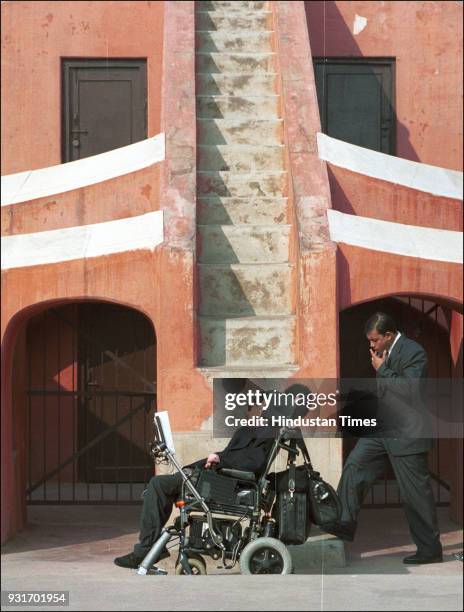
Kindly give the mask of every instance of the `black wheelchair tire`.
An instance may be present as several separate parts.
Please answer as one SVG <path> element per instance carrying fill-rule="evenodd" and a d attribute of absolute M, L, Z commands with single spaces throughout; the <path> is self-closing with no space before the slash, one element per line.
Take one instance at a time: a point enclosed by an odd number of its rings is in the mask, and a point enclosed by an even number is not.
<path fill-rule="evenodd" d="M 285 544 L 275 538 L 267 537 L 263 537 L 252 541 L 245 546 L 240 556 L 240 569 L 242 574 L 280 574 L 284 575 L 291 574 L 293 569 L 292 559 L 289 551 Z"/>

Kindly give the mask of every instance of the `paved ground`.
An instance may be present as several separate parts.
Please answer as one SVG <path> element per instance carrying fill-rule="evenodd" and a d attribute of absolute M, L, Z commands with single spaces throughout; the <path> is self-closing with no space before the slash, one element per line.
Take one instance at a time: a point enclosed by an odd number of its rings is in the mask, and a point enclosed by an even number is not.
<path fill-rule="evenodd" d="M 2 548 L 2 590 L 70 590 L 70 610 L 347 610 L 462 610 L 462 562 L 453 559 L 453 553 L 462 550 L 462 531 L 447 519 L 447 509 L 439 509 L 440 524 L 445 554 L 445 563 L 412 568 L 402 565 L 402 557 L 413 551 L 403 513 L 400 509 L 363 510 L 356 542 L 346 545 L 347 567 L 339 569 L 322 567 L 308 575 L 276 576 L 241 576 L 236 569 L 229 572 L 217 569 L 217 562 L 208 563 L 209 576 L 199 577 L 173 576 L 174 558 L 161 563 L 172 574 L 166 577 L 141 576 L 113 565 L 112 558 L 130 551 L 136 538 L 139 507 L 34 506 L 29 509 L 29 525 L 23 532 Z"/>

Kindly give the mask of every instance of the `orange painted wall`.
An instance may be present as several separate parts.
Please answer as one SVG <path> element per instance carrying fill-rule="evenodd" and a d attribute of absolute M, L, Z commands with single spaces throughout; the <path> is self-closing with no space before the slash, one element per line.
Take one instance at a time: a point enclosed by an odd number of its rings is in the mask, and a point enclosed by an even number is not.
<path fill-rule="evenodd" d="M 160 163 L 148 168 L 93 185 L 63 193 L 2 207 L 1 214 L 2 235 L 11 235 L 44 231 L 97 223 L 126 218 L 143 214 L 160 209 L 159 187 L 160 179 Z"/>
<path fill-rule="evenodd" d="M 409 188 L 404 186 L 370 177 L 328 164 L 333 207 L 341 212 L 380 219 L 397 223 L 457 231 L 463 231 L 463 205 L 461 200 L 441 197 Z"/>
<path fill-rule="evenodd" d="M 16 398 L 26 384 L 13 374 L 13 370 L 24 371 L 24 342 L 20 343 L 28 319 L 53 304 L 64 304 L 81 300 L 101 300 L 118 303 L 142 311 L 152 323 L 157 337 L 157 372 L 152 373 L 158 384 L 158 406 L 170 412 L 172 428 L 176 431 L 197 430 L 212 411 L 211 390 L 196 368 L 196 332 L 194 239 L 196 178 L 193 2 L 172 3 L 154 2 L 3 2 L 4 91 L 3 172 L 9 173 L 60 164 L 60 57 L 148 57 L 148 136 L 162 132 L 166 134 L 167 161 L 134 173 L 81 189 L 4 208 L 2 215 L 4 234 L 14 234 L 55 229 L 128 217 L 163 208 L 165 217 L 165 242 L 153 252 L 138 251 L 50 265 L 8 270 L 2 274 L 2 500 L 5 511 L 2 515 L 2 541 L 23 526 L 25 518 L 25 444 L 23 439 L 25 403 L 17 412 L 11 402 L 14 386 Z M 168 42 L 162 40 L 167 31 Z"/>
<path fill-rule="evenodd" d="M 311 1 L 305 3 L 312 52 L 314 57 L 396 57 L 397 156 L 408 159 L 456 170 L 462 170 L 462 3 L 434 1 L 421 2 L 373 1 Z M 356 15 L 367 18 L 367 26 L 357 35 L 353 35 L 353 26 Z"/>
<path fill-rule="evenodd" d="M 338 257 L 338 271 L 339 305 L 340 310 L 355 304 L 391 295 L 416 295 L 447 302 L 455 309 L 462 312 L 463 286 L 463 272 L 462 265 L 403 256 L 366 249 L 350 245 L 339 244 Z"/>
<path fill-rule="evenodd" d="M 50 166 L 61 163 L 61 57 L 88 58 L 147 58 L 148 96 L 148 137 L 159 133 L 160 129 L 164 2 L 100 1 L 60 2 L 48 1 L 7 1 L 1 3 L 2 19 L 2 89 L 3 95 L 2 132 L 2 175 Z"/>
<path fill-rule="evenodd" d="M 320 161 L 317 151 L 316 134 L 320 129 L 320 124 L 315 83 L 312 73 L 311 54 L 306 33 L 304 3 L 281 2 L 272 4 L 276 43 L 279 60 L 276 67 L 280 82 L 279 91 L 281 98 L 289 179 L 289 196 L 295 233 L 294 240 L 297 257 L 297 357 L 299 368 L 294 378 L 336 378 L 338 365 L 338 325 L 336 263 L 336 248 L 330 241 L 326 213 L 330 205 L 330 191 L 325 162 Z"/>
<path fill-rule="evenodd" d="M 154 253 L 139 251 L 103 257 L 5 271 L 2 276 L 3 311 L 2 320 L 2 497 L 6 510 L 2 515 L 2 539 L 7 538 L 23 525 L 25 515 L 24 502 L 24 474 L 17 472 L 25 469 L 24 440 L 13 442 L 13 431 L 18 435 L 25 431 L 24 409 L 13 408 L 11 401 L 14 385 L 24 388 L 26 382 L 13 379 L 13 355 L 26 323 L 30 317 L 53 304 L 71 302 L 84 299 L 103 300 L 135 308 L 143 313 L 152 321 L 157 337 L 157 372 L 153 372 L 153 380 L 158 380 L 158 407 L 169 410 L 173 430 L 187 431 L 196 430 L 211 413 L 211 391 L 202 375 L 196 370 L 194 341 L 192 334 L 195 313 L 192 308 L 194 287 L 192 254 L 158 247 Z M 19 359 L 17 371 L 26 371 Z M 18 456 L 13 449 L 21 449 Z M 21 293 L 15 290 L 21 286 Z M 13 512 L 16 507 L 22 511 Z"/>

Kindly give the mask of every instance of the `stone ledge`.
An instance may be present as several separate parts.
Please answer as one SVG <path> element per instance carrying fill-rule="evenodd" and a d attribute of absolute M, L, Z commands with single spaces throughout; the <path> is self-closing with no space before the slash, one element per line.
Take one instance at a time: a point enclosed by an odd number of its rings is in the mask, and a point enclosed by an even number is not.
<path fill-rule="evenodd" d="M 344 544 L 342 540 L 334 536 L 324 532 L 316 526 L 311 526 L 311 535 L 303 545 L 289 545 L 288 548 L 291 554 L 294 566 L 294 574 L 312 573 L 318 571 L 322 572 L 327 568 L 341 568 L 346 566 L 346 562 Z"/>

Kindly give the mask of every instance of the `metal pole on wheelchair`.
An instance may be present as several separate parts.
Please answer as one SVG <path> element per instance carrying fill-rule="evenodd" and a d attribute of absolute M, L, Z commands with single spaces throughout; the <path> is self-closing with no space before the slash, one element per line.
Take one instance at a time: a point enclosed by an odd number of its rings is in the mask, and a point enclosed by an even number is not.
<path fill-rule="evenodd" d="M 137 571 L 137 575 L 146 575 L 149 571 L 154 562 L 157 560 L 162 551 L 173 536 L 168 529 L 164 528 L 161 533 L 160 537 L 158 539 L 153 545 L 141 563 Z M 160 573 L 164 573 L 159 570 L 157 571 Z"/>

